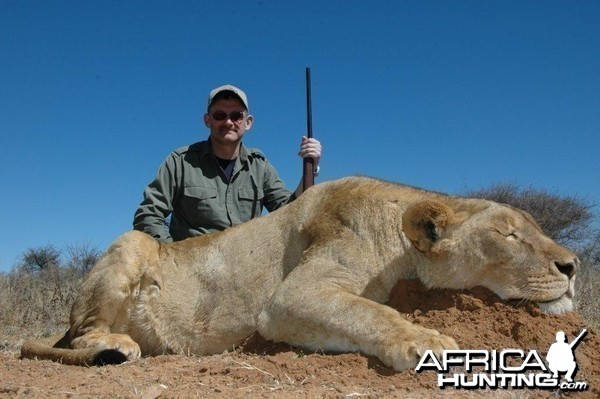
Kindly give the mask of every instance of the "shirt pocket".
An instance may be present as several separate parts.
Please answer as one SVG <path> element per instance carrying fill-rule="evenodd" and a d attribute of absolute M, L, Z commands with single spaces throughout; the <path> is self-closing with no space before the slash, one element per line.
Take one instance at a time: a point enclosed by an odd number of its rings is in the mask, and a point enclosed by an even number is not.
<path fill-rule="evenodd" d="M 242 220 L 247 220 L 261 215 L 262 211 L 262 207 L 264 196 L 264 192 L 262 189 L 244 188 L 240 188 L 238 191 L 238 200 L 241 217 Z"/>
<path fill-rule="evenodd" d="M 189 187 L 184 187 L 181 199 L 182 203 L 181 209 L 189 223 L 196 227 L 200 227 L 211 228 L 215 226 L 221 225 L 220 221 L 221 207 L 218 202 L 218 192 L 216 188 L 193 186 Z"/>

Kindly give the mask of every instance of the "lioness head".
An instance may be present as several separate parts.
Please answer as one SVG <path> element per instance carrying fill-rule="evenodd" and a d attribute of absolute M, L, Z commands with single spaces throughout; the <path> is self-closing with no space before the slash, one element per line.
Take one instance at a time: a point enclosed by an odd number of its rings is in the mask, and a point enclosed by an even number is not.
<path fill-rule="evenodd" d="M 459 289 L 483 286 L 492 290 L 503 299 L 519 299 L 537 302 L 542 310 L 549 313 L 562 313 L 572 310 L 575 275 L 580 262 L 572 252 L 560 246 L 544 234 L 539 226 L 529 214 L 508 206 L 481 200 L 466 200 L 448 204 L 432 200 L 427 200 L 412 205 L 403 215 L 403 231 L 416 248 L 429 259 L 424 266 L 418 269 L 419 278 L 430 287 L 442 287 Z"/>

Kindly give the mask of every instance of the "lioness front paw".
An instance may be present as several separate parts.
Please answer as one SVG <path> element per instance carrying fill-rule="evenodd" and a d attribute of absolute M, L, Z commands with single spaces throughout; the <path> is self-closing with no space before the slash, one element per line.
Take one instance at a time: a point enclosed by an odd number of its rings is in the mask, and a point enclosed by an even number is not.
<path fill-rule="evenodd" d="M 432 350 L 439 358 L 444 350 L 455 350 L 459 348 L 455 340 L 451 337 L 441 334 L 434 330 L 426 330 L 417 338 L 399 343 L 392 348 L 393 354 L 390 364 L 397 372 L 416 367 L 421 358 L 427 350 Z"/>
<path fill-rule="evenodd" d="M 109 350 L 115 350 L 126 356 L 127 360 L 135 360 L 141 358 L 141 351 L 140 347 L 136 342 L 132 340 L 130 336 L 125 334 L 109 334 L 90 332 L 72 340 L 71 345 L 73 349 L 88 348 L 96 348 L 100 351 Z"/>

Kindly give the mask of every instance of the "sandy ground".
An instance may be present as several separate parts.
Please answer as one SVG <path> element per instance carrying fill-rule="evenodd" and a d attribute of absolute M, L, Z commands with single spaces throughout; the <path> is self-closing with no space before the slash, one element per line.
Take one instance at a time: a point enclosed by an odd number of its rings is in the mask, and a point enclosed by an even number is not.
<path fill-rule="evenodd" d="M 504 303 L 484 288 L 461 292 L 446 290 L 425 290 L 417 281 L 401 281 L 390 297 L 389 305 L 397 309 L 410 320 L 454 337 L 462 349 L 521 349 L 526 352 L 535 349 L 544 357 L 560 329 L 572 340 L 585 327 L 589 332 L 574 351 L 579 368 L 574 380 L 587 382 L 588 390 L 581 392 L 535 389 L 519 389 L 471 390 L 448 388 L 440 389 L 437 385 L 437 373 L 433 371 L 416 373 L 413 369 L 398 373 L 384 366 L 376 359 L 359 354 L 339 354 L 311 353 L 283 344 L 276 344 L 255 336 L 250 337 L 235 351 L 206 357 L 160 356 L 114 366 L 90 367 L 67 366 L 51 362 L 19 359 L 18 348 L 29 333 L 0 334 L 0 398 L 45 398 L 56 397 L 79 398 L 126 397 L 147 399 L 185 397 L 214 398 L 425 398 L 433 397 L 485 398 L 600 398 L 600 340 L 596 332 L 589 328 L 576 312 L 561 316 L 543 315 L 534 305 L 523 303 Z"/>

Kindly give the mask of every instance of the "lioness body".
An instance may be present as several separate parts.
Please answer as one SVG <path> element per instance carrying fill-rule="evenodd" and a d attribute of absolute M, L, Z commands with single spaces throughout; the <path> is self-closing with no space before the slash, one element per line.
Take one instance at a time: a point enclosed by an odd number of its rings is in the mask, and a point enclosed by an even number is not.
<path fill-rule="evenodd" d="M 58 346 L 76 349 L 117 351 L 131 359 L 144 355 L 179 353 L 200 355 L 218 353 L 231 348 L 256 331 L 266 338 L 302 346 L 310 350 L 360 351 L 377 357 L 397 370 L 413 367 L 426 349 L 441 350 L 457 347 L 454 340 L 435 331 L 411 324 L 392 308 L 383 305 L 398 279 L 419 278 L 429 287 L 467 288 L 482 284 L 505 298 L 520 298 L 545 303 L 548 310 L 558 312 L 570 310 L 575 269 L 578 262 L 575 256 L 546 237 L 529 216 L 518 210 L 487 201 L 452 197 L 366 178 L 349 178 L 314 186 L 293 203 L 273 213 L 223 232 L 163 245 L 143 233 L 129 232 L 118 238 L 91 272 L 73 306 L 70 330 Z M 54 356 L 37 341 L 23 346 L 23 356 L 37 356 L 63 359 L 76 351 L 61 352 Z"/>

